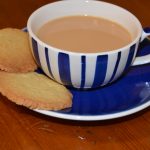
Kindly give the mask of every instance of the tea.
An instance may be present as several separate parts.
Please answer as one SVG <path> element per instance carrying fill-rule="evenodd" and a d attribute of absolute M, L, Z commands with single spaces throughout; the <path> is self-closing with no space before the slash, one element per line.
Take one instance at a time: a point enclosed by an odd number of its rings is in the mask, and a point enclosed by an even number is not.
<path fill-rule="evenodd" d="M 64 17 L 53 20 L 48 22 L 41 27 L 38 32 L 37 35 L 39 39 L 47 44 L 60 49 L 68 51 L 86 53 L 94 53 L 101 52 L 110 51 L 123 47 L 131 42 L 132 39 L 130 33 L 122 26 L 112 21 L 102 18 L 90 16 L 67 16 L 69 17 Z"/>

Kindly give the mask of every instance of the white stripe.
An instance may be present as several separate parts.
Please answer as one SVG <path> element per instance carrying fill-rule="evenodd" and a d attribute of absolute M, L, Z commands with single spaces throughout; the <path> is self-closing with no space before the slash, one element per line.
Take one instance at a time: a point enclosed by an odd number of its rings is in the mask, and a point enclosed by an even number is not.
<path fill-rule="evenodd" d="M 128 58 L 130 50 L 130 47 L 129 49 L 121 52 L 121 56 L 119 64 L 114 78 L 112 82 L 118 78 L 124 70 L 127 63 Z"/>
<path fill-rule="evenodd" d="M 110 55 L 108 55 L 108 59 L 107 68 L 105 79 L 102 85 L 108 84 L 107 83 L 111 78 L 113 74 L 117 60 L 118 56 L 118 53 L 114 53 Z"/>
<path fill-rule="evenodd" d="M 61 80 L 60 79 L 59 71 L 58 64 L 58 52 L 55 51 L 55 52 L 49 50 L 48 53 L 49 57 L 49 61 L 51 65 L 51 71 L 53 75 L 55 80 L 60 83 L 62 84 Z"/>
<path fill-rule="evenodd" d="M 136 56 L 139 44 L 139 42 L 137 42 L 135 48 L 134 55 L 132 61 L 131 65 L 133 63 Z"/>
<path fill-rule="evenodd" d="M 46 74 L 50 77 L 52 78 L 49 72 L 46 60 L 45 51 L 45 49 L 43 48 L 44 47 L 38 44 L 39 60 L 40 58 L 41 67 Z"/>
<path fill-rule="evenodd" d="M 70 54 L 69 58 L 70 56 L 70 72 L 72 85 L 77 88 L 80 88 L 81 84 L 81 64 L 82 66 L 81 61 L 81 57 L 77 56 L 71 56 Z"/>
<path fill-rule="evenodd" d="M 36 61 L 33 50 L 32 39 L 31 35 L 30 37 L 29 35 L 29 42 L 31 50 L 32 56 L 33 54 L 33 57 L 35 60 Z"/>
<path fill-rule="evenodd" d="M 85 80 L 85 84 L 84 88 L 90 88 L 93 84 L 95 75 L 96 63 L 97 57 L 93 56 L 95 57 L 90 56 L 86 56 L 86 71 Z"/>

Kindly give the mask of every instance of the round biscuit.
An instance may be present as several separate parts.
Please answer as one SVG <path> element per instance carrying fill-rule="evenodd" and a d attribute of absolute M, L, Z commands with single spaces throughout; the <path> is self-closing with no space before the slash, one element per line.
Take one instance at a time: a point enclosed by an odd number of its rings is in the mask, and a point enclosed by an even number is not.
<path fill-rule="evenodd" d="M 3 70 L 9 72 L 25 72 L 34 71 L 37 67 L 37 66 L 32 55 L 29 43 L 29 37 L 28 33 L 23 32 L 22 30 L 10 28 L 5 28 L 0 30 L 0 70 Z"/>
<path fill-rule="evenodd" d="M 72 103 L 72 95 L 64 86 L 59 84 L 45 76 L 46 75 L 39 74 L 35 72 L 23 73 L 11 73 L 0 71 L 0 92 L 9 99 L 17 104 L 25 106 L 31 109 L 35 109 L 52 110 L 58 110 L 66 108 L 71 107 Z"/>

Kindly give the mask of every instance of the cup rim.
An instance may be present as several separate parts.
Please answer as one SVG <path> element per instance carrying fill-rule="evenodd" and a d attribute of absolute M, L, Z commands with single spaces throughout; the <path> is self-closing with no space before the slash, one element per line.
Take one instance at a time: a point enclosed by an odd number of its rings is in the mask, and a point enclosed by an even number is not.
<path fill-rule="evenodd" d="M 140 22 L 136 16 L 126 9 L 117 5 L 110 3 L 102 1 L 92 0 L 82 0 L 82 2 L 91 2 L 104 3 L 108 5 L 113 5 L 111 6 L 117 7 L 125 11 L 133 17 L 134 17 L 136 22 L 137 22 L 138 25 L 140 30 L 138 34 L 134 40 L 133 40 L 128 44 L 120 48 L 114 50 L 101 52 L 92 53 L 80 52 L 75 52 L 67 50 L 57 48 L 53 46 L 47 44 L 38 38 L 36 34 L 34 33 L 33 32 L 31 28 L 32 17 L 42 9 L 45 7 L 48 7 L 46 6 L 59 3 L 63 3 L 65 2 L 69 0 L 67 0 L 63 1 L 58 1 L 50 3 L 47 4 L 42 6 L 34 11 L 29 17 L 27 23 L 27 29 L 31 37 L 38 43 L 42 46 L 49 49 L 53 51 L 65 53 L 71 55 L 81 55 L 79 56 L 83 55 L 90 56 L 101 55 L 105 55 L 117 53 L 121 51 L 123 51 L 129 48 L 133 45 L 138 42 L 142 34 L 143 30 L 142 31 L 142 26 Z M 68 1 L 76 1 L 76 2 L 81 0 L 70 0 Z"/>

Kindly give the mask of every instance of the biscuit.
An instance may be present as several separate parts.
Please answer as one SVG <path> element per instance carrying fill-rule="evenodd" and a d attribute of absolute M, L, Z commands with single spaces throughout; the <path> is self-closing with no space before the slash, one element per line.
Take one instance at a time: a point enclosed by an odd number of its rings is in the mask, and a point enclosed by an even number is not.
<path fill-rule="evenodd" d="M 9 72 L 25 72 L 34 71 L 37 67 L 37 66 L 32 56 L 31 49 L 30 49 L 28 33 L 23 32 L 22 30 L 10 28 L 0 29 L 0 70 L 3 70 Z"/>
<path fill-rule="evenodd" d="M 0 92 L 9 99 L 17 104 L 25 106 L 31 109 L 35 109 L 54 110 L 58 110 L 66 108 L 71 107 L 72 103 L 72 95 L 64 86 L 57 83 L 50 79 L 46 76 L 42 74 L 39 74 L 35 72 L 23 73 L 11 73 L 0 71 Z"/>

